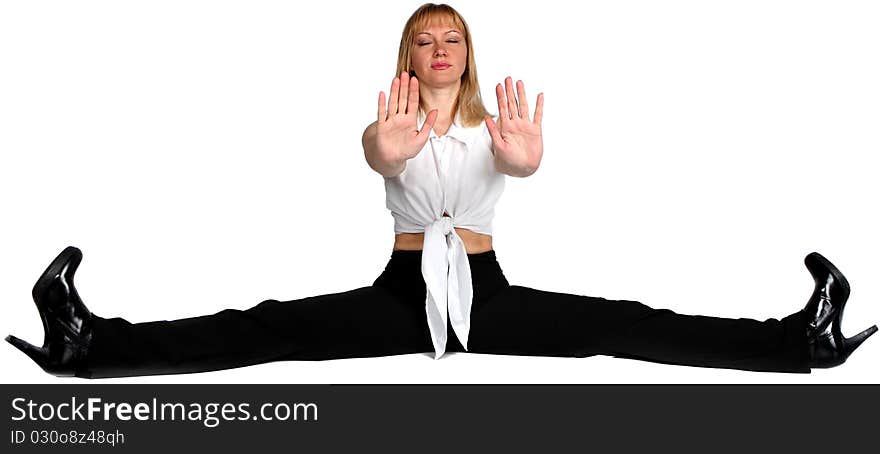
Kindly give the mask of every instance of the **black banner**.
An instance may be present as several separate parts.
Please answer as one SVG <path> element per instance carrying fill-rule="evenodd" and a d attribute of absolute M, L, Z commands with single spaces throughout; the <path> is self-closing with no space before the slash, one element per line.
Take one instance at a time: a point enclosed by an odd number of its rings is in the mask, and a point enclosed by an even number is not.
<path fill-rule="evenodd" d="M 4 453 L 62 451 L 101 452 L 180 452 L 184 450 L 253 450 L 274 452 L 362 450 L 388 452 L 416 452 L 454 449 L 456 453 L 476 450 L 530 452 L 603 449 L 615 451 L 658 448 L 706 452 L 781 448 L 787 451 L 850 450 L 877 444 L 878 385 L 347 385 L 2 385 L 7 432 Z"/>

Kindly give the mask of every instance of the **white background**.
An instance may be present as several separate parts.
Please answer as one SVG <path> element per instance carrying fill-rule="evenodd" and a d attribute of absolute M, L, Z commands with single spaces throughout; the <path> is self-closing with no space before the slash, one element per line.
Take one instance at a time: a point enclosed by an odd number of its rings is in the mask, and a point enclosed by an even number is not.
<path fill-rule="evenodd" d="M 378 91 L 390 89 L 402 26 L 421 1 L 353 2 L 177 1 L 4 2 L 0 10 L 0 298 L 3 330 L 39 344 L 43 331 L 29 292 L 40 273 L 67 244 L 85 252 L 75 282 L 85 302 L 96 314 L 139 322 L 212 314 L 227 308 L 246 309 L 266 299 L 290 300 L 370 285 L 386 265 L 393 242 L 393 221 L 384 206 L 383 178 L 367 167 L 360 142 L 363 128 L 375 119 Z M 844 271 L 853 288 L 843 327 L 847 336 L 880 321 L 880 217 L 877 212 L 880 105 L 880 15 L 874 2 L 756 1 L 622 1 L 590 2 L 505 0 L 454 3 L 471 27 L 484 100 L 497 113 L 493 87 L 507 75 L 524 80 L 531 108 L 539 92 L 545 92 L 544 158 L 539 172 L 525 179 L 509 178 L 495 218 L 494 247 L 509 282 L 545 290 L 632 300 L 682 313 L 753 319 L 780 318 L 802 308 L 814 288 L 802 257 L 816 249 Z M 470 383 L 765 383 L 880 382 L 880 336 L 873 337 L 842 367 L 805 374 L 760 373 L 668 365 L 599 356 L 584 359 L 452 354 L 434 362 L 429 354 L 316 362 L 285 362 L 200 374 L 116 379 L 120 382 Z M 51 377 L 8 344 L 0 348 L 4 382 L 87 382 Z"/>

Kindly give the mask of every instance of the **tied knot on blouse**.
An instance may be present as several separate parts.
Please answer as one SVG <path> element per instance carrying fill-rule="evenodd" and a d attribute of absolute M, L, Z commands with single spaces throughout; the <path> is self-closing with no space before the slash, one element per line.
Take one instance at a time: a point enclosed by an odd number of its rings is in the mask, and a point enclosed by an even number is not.
<path fill-rule="evenodd" d="M 435 360 L 445 353 L 448 338 L 447 325 L 449 321 L 462 346 L 467 350 L 467 341 L 469 333 L 473 291 L 471 279 L 471 271 L 464 244 L 454 228 L 454 219 L 445 216 L 426 226 L 421 263 L 422 272 L 426 287 L 426 311 L 435 351 Z"/>
<path fill-rule="evenodd" d="M 428 141 L 416 156 L 407 160 L 404 170 L 397 176 L 385 177 L 386 205 L 393 217 L 395 233 L 425 233 L 421 261 L 421 270 L 426 286 L 425 311 L 437 360 L 444 355 L 448 338 L 447 325 L 451 326 L 463 347 L 467 350 L 473 292 L 469 259 L 463 242 L 456 231 L 456 227 L 491 236 L 495 204 L 503 192 L 504 176 L 495 169 L 490 136 L 484 122 L 474 127 L 463 127 L 458 114 L 444 136 L 439 136 L 432 130 Z M 418 122 L 419 130 L 424 125 L 425 113 L 420 111 Z"/>
<path fill-rule="evenodd" d="M 442 216 L 439 220 L 435 221 L 435 224 L 439 224 L 443 235 L 448 235 L 455 232 L 454 227 L 454 223 L 452 218 L 448 216 Z"/>

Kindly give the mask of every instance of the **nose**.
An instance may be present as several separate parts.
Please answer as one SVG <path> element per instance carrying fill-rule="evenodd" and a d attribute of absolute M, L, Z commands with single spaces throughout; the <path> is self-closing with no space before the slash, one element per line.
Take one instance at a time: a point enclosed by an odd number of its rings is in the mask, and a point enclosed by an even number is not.
<path fill-rule="evenodd" d="M 445 48 L 440 45 L 437 45 L 435 49 L 434 56 L 446 56 L 446 52 Z"/>

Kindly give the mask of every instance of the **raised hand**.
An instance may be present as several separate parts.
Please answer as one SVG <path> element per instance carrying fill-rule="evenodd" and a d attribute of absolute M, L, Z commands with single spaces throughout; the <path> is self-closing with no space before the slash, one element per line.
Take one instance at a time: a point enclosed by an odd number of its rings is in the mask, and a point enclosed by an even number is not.
<path fill-rule="evenodd" d="M 543 113 L 543 92 L 537 96 L 537 104 L 534 115 L 534 121 L 530 120 L 526 95 L 523 82 L 517 81 L 517 90 L 518 98 L 514 95 L 512 77 L 506 77 L 504 89 L 499 82 L 496 86 L 496 94 L 498 103 L 499 117 L 497 125 L 490 117 L 486 117 L 486 124 L 492 138 L 492 143 L 498 165 L 503 172 L 517 176 L 525 176 L 534 172 L 540 163 L 543 152 L 543 145 L 541 124 Z"/>
<path fill-rule="evenodd" d="M 390 94 L 390 100 L 386 109 L 385 93 L 380 91 L 379 100 L 377 131 L 377 143 L 379 151 L 383 156 L 390 156 L 397 160 L 405 160 L 416 156 L 426 143 L 438 115 L 438 110 L 431 110 L 427 115 L 422 129 L 418 131 L 419 92 L 418 79 L 410 76 L 407 72 L 403 72 L 400 77 L 393 78 Z"/>

